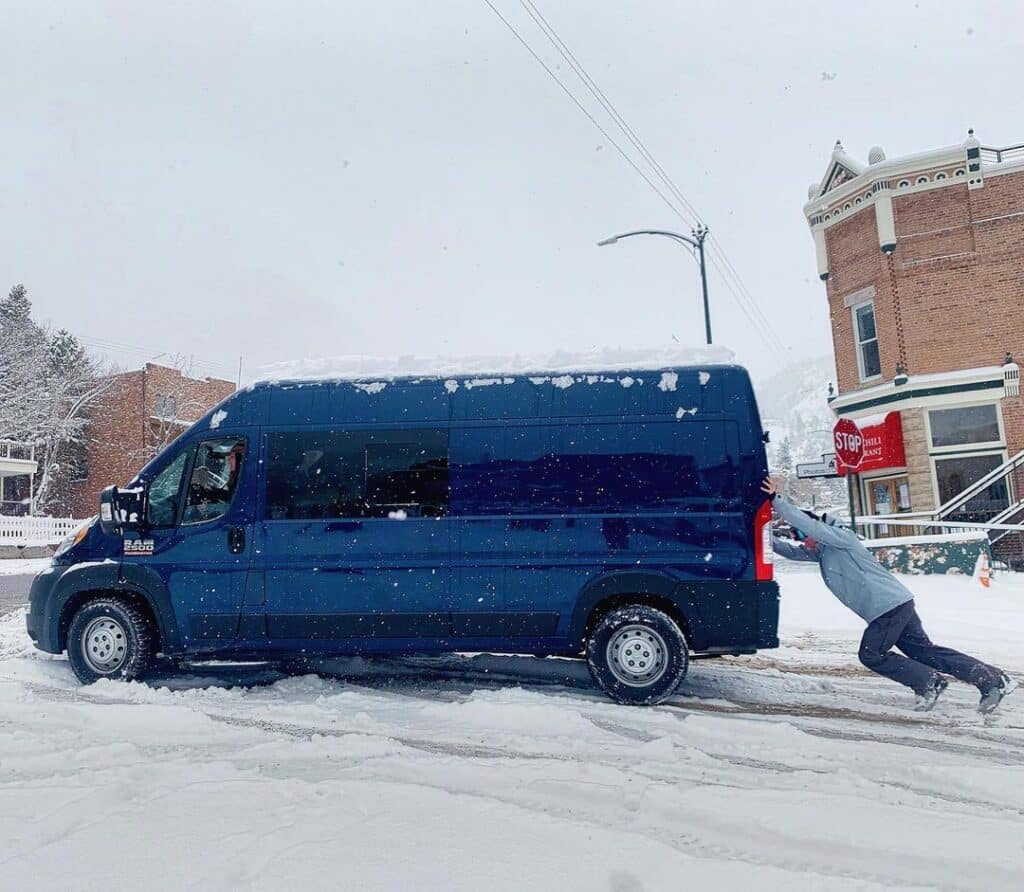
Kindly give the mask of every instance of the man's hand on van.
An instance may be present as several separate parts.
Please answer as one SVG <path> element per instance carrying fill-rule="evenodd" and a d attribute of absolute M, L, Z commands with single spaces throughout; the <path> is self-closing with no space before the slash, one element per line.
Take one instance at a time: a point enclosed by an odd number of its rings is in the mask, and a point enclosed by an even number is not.
<path fill-rule="evenodd" d="M 777 490 L 776 486 L 770 477 L 766 477 L 762 483 L 761 487 L 761 491 L 767 494 L 770 498 L 774 499 L 777 494 Z"/>

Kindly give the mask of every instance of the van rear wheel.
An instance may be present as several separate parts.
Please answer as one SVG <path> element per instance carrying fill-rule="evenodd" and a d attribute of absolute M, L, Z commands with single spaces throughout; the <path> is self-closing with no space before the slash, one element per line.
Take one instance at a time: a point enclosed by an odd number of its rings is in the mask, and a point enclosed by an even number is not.
<path fill-rule="evenodd" d="M 684 635 L 676 622 L 664 612 L 650 606 L 638 604 L 615 609 L 603 616 L 594 629 L 587 643 L 586 658 L 592 675 L 604 692 L 617 702 L 636 705 L 653 705 L 661 702 L 671 695 L 686 675 L 689 659 Z"/>
<path fill-rule="evenodd" d="M 81 606 L 74 615 L 68 631 L 67 646 L 69 661 L 76 676 L 82 684 L 90 684 L 102 678 L 131 680 L 141 677 L 152 665 L 154 656 L 154 635 L 149 617 L 137 606 L 128 599 L 112 596 L 94 599 Z"/>

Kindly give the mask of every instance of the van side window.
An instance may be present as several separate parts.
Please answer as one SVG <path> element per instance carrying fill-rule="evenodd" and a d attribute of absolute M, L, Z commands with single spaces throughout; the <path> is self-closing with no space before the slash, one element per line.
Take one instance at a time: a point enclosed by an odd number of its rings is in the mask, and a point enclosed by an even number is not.
<path fill-rule="evenodd" d="M 149 492 L 147 512 L 147 522 L 150 527 L 173 527 L 176 521 L 179 504 L 179 495 L 183 473 L 187 462 L 191 455 L 192 449 L 183 449 L 171 463 L 153 479 L 149 486 Z"/>
<path fill-rule="evenodd" d="M 615 512 L 655 512 L 689 510 L 721 510 L 728 501 L 740 495 L 736 485 L 737 469 L 727 446 L 729 429 L 736 426 L 731 422 L 706 423 L 700 421 L 679 420 L 655 423 L 567 425 L 558 430 L 553 451 L 553 472 L 547 498 L 549 507 L 568 514 Z"/>
<path fill-rule="evenodd" d="M 455 429 L 452 512 L 457 515 L 545 514 L 558 515 L 722 510 L 741 495 L 737 484 L 738 438 L 734 421 L 709 423 L 679 419 L 667 422 L 568 424 L 556 427 L 535 426 Z"/>
<path fill-rule="evenodd" d="M 199 444 L 188 487 L 186 504 L 182 520 L 184 524 L 198 523 L 217 519 L 226 513 L 236 490 L 245 451 L 245 440 L 237 438 L 218 438 L 203 441 Z"/>
<path fill-rule="evenodd" d="M 408 516 L 444 516 L 448 509 L 448 436 L 446 430 L 412 429 L 399 431 L 321 431 L 277 432 L 268 434 L 267 498 L 265 515 L 267 519 L 322 519 L 383 517 L 401 512 Z"/>

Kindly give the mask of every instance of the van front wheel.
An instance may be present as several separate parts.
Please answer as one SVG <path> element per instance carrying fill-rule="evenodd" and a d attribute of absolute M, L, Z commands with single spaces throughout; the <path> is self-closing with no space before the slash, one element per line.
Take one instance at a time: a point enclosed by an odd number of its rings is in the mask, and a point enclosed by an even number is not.
<path fill-rule="evenodd" d="M 140 677 L 149 669 L 153 661 L 154 637 L 149 617 L 128 599 L 117 597 L 102 597 L 87 602 L 76 611 L 68 631 L 67 646 L 69 661 L 76 676 L 84 684 L 90 684 L 102 678 L 131 680 Z"/>
<path fill-rule="evenodd" d="M 639 705 L 653 705 L 661 702 L 673 693 L 686 674 L 688 667 L 688 652 L 684 636 L 677 623 L 663 611 L 646 605 L 633 605 L 612 610 L 600 619 L 589 638 L 586 651 L 587 662 L 592 675 L 604 692 L 620 703 Z"/>

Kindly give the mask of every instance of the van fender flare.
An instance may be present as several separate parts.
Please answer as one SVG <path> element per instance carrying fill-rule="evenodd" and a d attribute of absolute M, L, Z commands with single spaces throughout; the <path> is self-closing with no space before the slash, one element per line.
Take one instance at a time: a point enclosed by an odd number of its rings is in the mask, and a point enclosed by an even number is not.
<path fill-rule="evenodd" d="M 115 562 L 77 564 L 70 568 L 60 577 L 49 600 L 45 624 L 50 631 L 51 642 L 59 643 L 61 634 L 61 621 L 66 605 L 75 597 L 83 592 L 94 590 L 132 593 L 144 601 L 149 607 L 156 621 L 161 641 L 161 650 L 166 653 L 175 653 L 181 650 L 180 635 L 171 605 L 170 595 L 160 579 L 152 570 L 136 565 L 121 565 Z"/>
<path fill-rule="evenodd" d="M 173 607 L 170 593 L 160 576 L 151 567 L 134 563 L 121 563 L 118 588 L 136 593 L 148 603 L 156 620 L 160 634 L 160 651 L 166 654 L 182 653 L 181 635 Z"/>
<path fill-rule="evenodd" d="M 583 648 L 588 619 L 597 605 L 604 600 L 618 596 L 639 595 L 648 595 L 667 600 L 685 617 L 691 637 L 699 637 L 698 629 L 701 617 L 696 607 L 694 593 L 682 582 L 665 572 L 653 570 L 644 571 L 623 570 L 607 573 L 589 581 L 580 592 L 570 619 L 568 635 L 573 650 Z"/>

